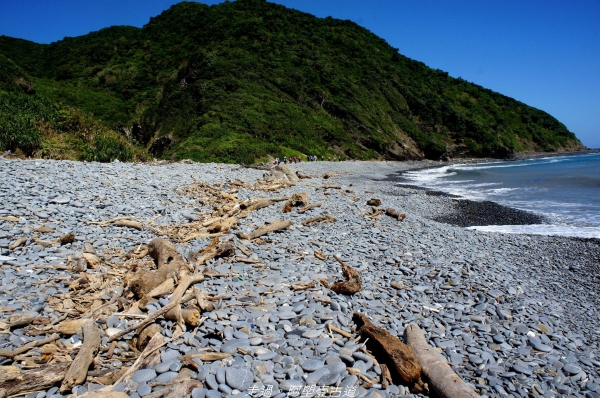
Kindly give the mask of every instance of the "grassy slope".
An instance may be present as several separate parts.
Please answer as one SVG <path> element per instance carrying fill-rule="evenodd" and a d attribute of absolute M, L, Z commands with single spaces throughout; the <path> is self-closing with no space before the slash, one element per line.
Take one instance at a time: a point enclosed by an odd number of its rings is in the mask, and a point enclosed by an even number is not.
<path fill-rule="evenodd" d="M 213 161 L 251 162 L 269 155 L 334 154 L 356 158 L 437 158 L 446 154 L 476 156 L 506 156 L 524 150 L 557 150 L 582 146 L 575 136 L 550 115 L 509 98 L 404 57 L 382 40 L 354 23 L 330 18 L 323 19 L 258 0 L 243 0 L 209 7 L 198 3 L 181 3 L 162 13 L 143 28 L 112 27 L 80 37 L 67 39 L 44 46 L 8 38 L 0 38 L 0 52 L 13 59 L 31 75 L 36 90 L 54 103 L 76 107 L 88 112 L 117 130 L 129 132 L 137 143 L 149 147 L 157 136 L 169 135 L 174 143 L 169 147 L 151 149 L 168 157 Z"/>

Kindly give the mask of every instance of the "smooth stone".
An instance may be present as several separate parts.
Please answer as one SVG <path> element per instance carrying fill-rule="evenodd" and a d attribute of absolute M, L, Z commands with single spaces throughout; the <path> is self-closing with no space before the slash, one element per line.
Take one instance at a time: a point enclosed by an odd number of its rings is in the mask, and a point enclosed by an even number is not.
<path fill-rule="evenodd" d="M 226 368 L 226 382 L 231 388 L 240 390 L 241 391 L 245 391 L 253 382 L 253 374 L 248 369 L 238 368 Z"/>
<path fill-rule="evenodd" d="M 136 382 L 139 383 L 146 383 L 150 381 L 151 381 L 157 377 L 157 372 L 153 369 L 143 369 L 135 372 L 131 379 Z"/>
<path fill-rule="evenodd" d="M 527 375 L 532 375 L 532 370 L 527 367 L 523 366 L 519 364 L 513 364 L 512 369 L 519 373 L 521 373 Z"/>
<path fill-rule="evenodd" d="M 280 381 L 279 387 L 282 391 L 287 392 L 288 392 L 293 389 L 297 389 L 302 387 L 304 384 L 300 381 L 298 380 L 288 379 L 281 382 Z"/>
<path fill-rule="evenodd" d="M 299 365 L 301 366 L 303 370 L 311 372 L 323 367 L 324 365 L 324 361 L 319 359 L 312 359 L 304 361 L 302 364 Z"/>

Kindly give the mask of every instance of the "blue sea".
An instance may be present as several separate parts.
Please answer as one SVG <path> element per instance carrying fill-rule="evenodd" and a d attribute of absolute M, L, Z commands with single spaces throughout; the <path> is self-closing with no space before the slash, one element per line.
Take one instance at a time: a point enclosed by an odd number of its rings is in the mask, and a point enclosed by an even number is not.
<path fill-rule="evenodd" d="M 499 232 L 600 238 L 600 153 L 553 157 L 514 161 L 504 161 L 475 164 L 457 164 L 450 166 L 404 173 L 403 177 L 409 181 L 405 183 L 457 195 L 462 198 L 481 201 L 488 200 L 504 205 L 540 214 L 546 216 L 546 223 L 539 225 L 511 226 L 490 226 L 470 227 L 478 230 Z"/>

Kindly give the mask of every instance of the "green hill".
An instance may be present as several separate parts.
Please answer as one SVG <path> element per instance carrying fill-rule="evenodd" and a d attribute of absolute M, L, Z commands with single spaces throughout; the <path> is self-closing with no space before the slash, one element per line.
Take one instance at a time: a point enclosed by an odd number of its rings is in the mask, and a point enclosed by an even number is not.
<path fill-rule="evenodd" d="M 382 39 L 352 22 L 328 18 L 323 19 L 260 0 L 240 0 L 212 6 L 189 2 L 174 5 L 140 29 L 132 27 L 111 27 L 82 36 L 43 45 L 2 36 L 0 43 L 0 89 L 9 94 L 5 81 L 15 86 L 15 67 L 28 78 L 30 94 L 18 94 L 81 112 L 95 124 L 116 133 L 139 148 L 138 155 L 145 151 L 157 157 L 250 163 L 268 156 L 311 154 L 366 159 L 375 158 L 396 159 L 439 158 L 445 156 L 486 156 L 505 157 L 520 151 L 550 151 L 581 148 L 581 143 L 564 125 L 548 114 L 517 101 L 404 57 Z M 0 138 L 0 146 L 8 147 Z"/>

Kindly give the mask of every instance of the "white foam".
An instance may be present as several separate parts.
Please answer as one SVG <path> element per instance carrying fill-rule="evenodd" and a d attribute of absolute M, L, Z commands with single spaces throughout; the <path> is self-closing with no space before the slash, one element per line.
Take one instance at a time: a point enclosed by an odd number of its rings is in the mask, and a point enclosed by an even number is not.
<path fill-rule="evenodd" d="M 600 228 L 596 227 L 579 227 L 551 224 L 536 224 L 532 225 L 500 225 L 478 226 L 468 227 L 465 229 L 475 230 L 485 232 L 507 233 L 520 234 L 526 234 L 552 236 L 578 237 L 583 238 L 600 238 Z"/>

